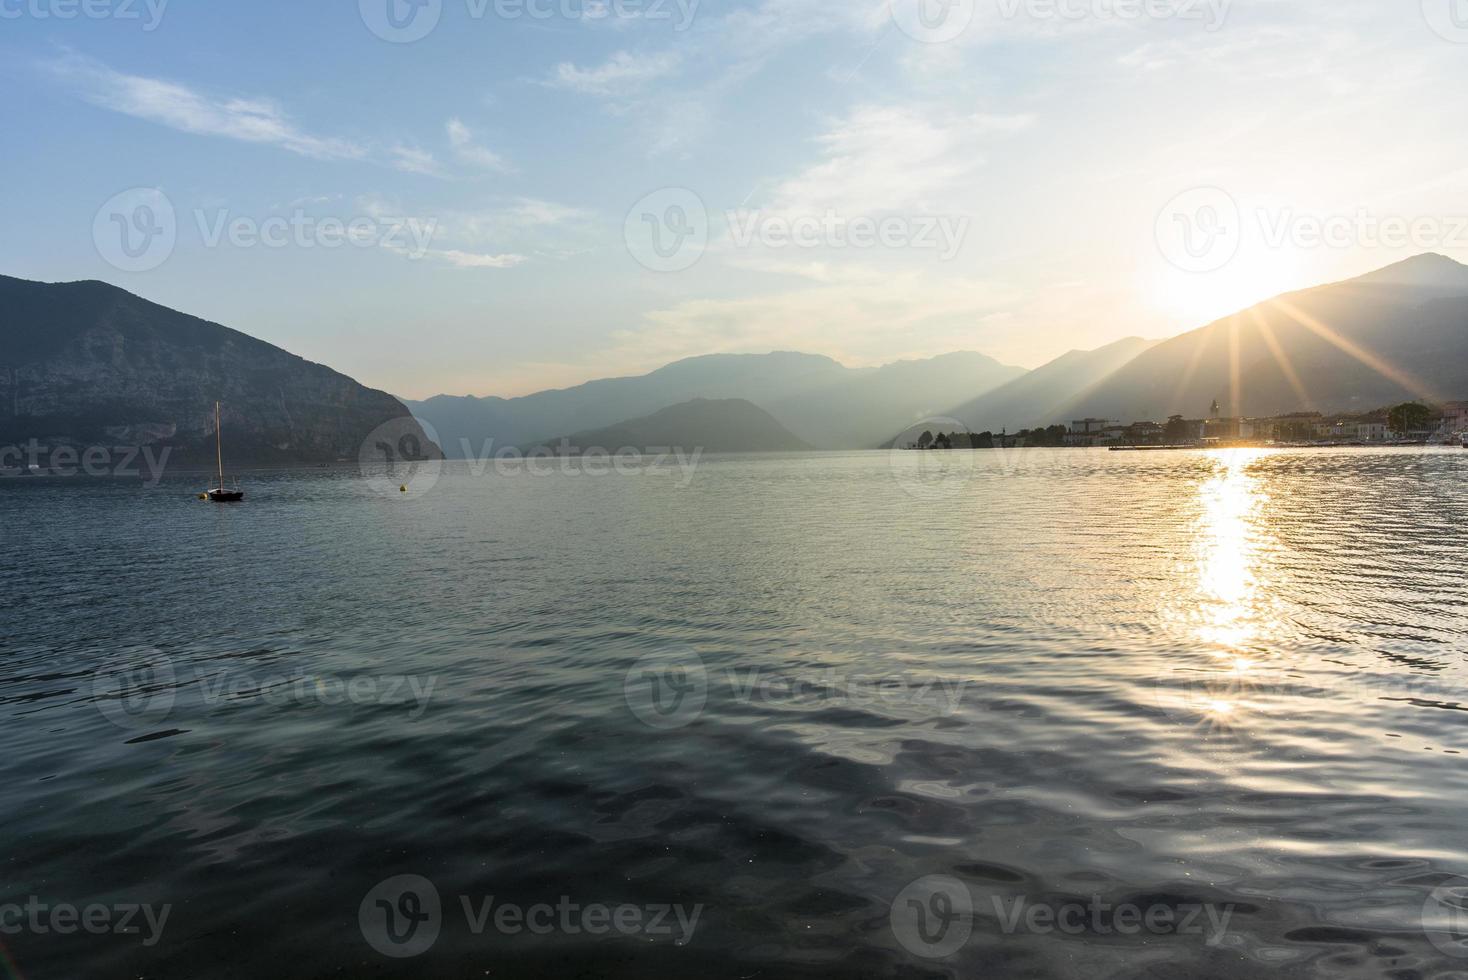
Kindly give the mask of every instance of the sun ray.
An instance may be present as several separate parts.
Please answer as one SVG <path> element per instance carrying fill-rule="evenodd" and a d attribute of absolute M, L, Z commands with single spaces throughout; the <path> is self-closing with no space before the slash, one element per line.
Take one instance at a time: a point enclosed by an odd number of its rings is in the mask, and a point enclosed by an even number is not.
<path fill-rule="evenodd" d="M 1173 408 L 1183 410 L 1186 415 L 1186 409 L 1181 409 L 1180 402 L 1202 358 L 1208 343 L 1208 337 L 1199 333 L 1192 357 L 1180 380 L 1171 400 Z"/>
<path fill-rule="evenodd" d="M 1270 351 L 1285 377 L 1299 399 L 1304 411 L 1314 411 L 1314 403 L 1303 383 L 1273 331 L 1272 326 L 1260 312 L 1257 306 L 1248 310 L 1256 324 L 1259 334 Z"/>
<path fill-rule="evenodd" d="M 1296 321 L 1358 361 L 1410 392 L 1427 400 L 1440 402 L 1444 400 L 1433 392 L 1428 385 L 1356 343 L 1342 336 L 1332 328 L 1282 298 L 1276 298 L 1269 303 L 1282 310 Z"/>
<path fill-rule="evenodd" d="M 1240 344 L 1239 333 L 1239 318 L 1235 316 L 1229 319 L 1230 367 L 1230 400 L 1229 416 L 1241 416 L 1243 412 L 1241 396 Z"/>

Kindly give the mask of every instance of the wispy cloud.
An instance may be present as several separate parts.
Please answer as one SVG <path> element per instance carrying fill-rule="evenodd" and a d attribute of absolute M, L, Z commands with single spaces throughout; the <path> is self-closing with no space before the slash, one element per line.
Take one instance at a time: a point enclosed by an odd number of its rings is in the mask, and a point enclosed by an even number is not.
<path fill-rule="evenodd" d="M 209 95 L 172 81 L 118 72 L 97 61 L 73 54 L 45 63 L 46 69 L 94 105 L 181 131 L 279 147 L 298 155 L 322 159 L 357 159 L 367 156 L 367 150 L 353 141 L 312 135 L 296 125 L 278 105 L 266 99 Z"/>
<path fill-rule="evenodd" d="M 392 166 L 400 171 L 438 177 L 443 176 L 436 157 L 430 152 L 417 147 L 399 143 L 390 150 Z"/>
<path fill-rule="evenodd" d="M 581 250 L 545 245 L 547 237 L 564 238 L 571 225 L 592 218 L 591 213 L 581 209 L 533 198 L 520 198 L 495 206 L 474 210 L 446 210 L 418 213 L 387 197 L 375 194 L 358 197 L 355 204 L 365 215 L 386 221 L 401 221 L 432 229 L 433 242 L 445 246 L 422 249 L 413 257 L 425 257 L 446 263 L 458 269 L 509 269 L 531 261 L 531 256 L 566 257 Z M 393 249 L 408 254 L 407 248 Z"/>
<path fill-rule="evenodd" d="M 514 253 L 498 254 L 473 253 L 460 250 L 430 250 L 429 255 L 443 260 L 460 269 L 505 269 L 517 266 L 528 260 L 526 256 Z"/>
<path fill-rule="evenodd" d="M 682 58 L 671 52 L 648 55 L 636 55 L 623 51 L 615 54 L 607 61 L 598 66 L 582 68 L 568 62 L 560 63 L 545 84 L 553 87 L 600 96 L 628 95 L 639 90 L 649 82 L 668 76 L 678 69 Z"/>
<path fill-rule="evenodd" d="M 956 116 L 913 105 L 868 105 L 857 108 L 827 128 L 817 139 L 824 159 L 778 184 L 770 194 L 769 207 L 772 211 L 809 214 L 833 210 L 850 215 L 909 210 L 938 212 L 951 210 L 954 199 L 968 199 L 957 192 L 982 161 L 982 141 L 985 136 L 1024 129 L 1033 123 L 1032 116 L 983 114 Z"/>
<path fill-rule="evenodd" d="M 462 162 L 475 167 L 490 170 L 507 170 L 505 160 L 498 154 L 478 144 L 471 129 L 458 118 L 451 118 L 446 125 L 447 134 L 456 157 Z"/>

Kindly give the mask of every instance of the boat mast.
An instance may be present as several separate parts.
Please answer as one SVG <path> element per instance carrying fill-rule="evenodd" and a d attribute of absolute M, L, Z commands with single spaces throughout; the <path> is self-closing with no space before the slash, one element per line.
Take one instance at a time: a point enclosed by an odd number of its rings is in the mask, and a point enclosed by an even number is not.
<path fill-rule="evenodd" d="M 216 400 L 216 444 L 218 468 L 219 481 L 217 485 L 221 491 L 224 487 L 222 464 L 222 446 L 220 416 L 220 403 Z"/>

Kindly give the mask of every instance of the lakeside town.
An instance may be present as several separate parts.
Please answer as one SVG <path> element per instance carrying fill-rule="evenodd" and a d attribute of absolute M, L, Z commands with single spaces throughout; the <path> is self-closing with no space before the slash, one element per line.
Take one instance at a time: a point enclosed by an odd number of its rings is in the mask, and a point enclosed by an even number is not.
<path fill-rule="evenodd" d="M 1206 418 L 1192 419 L 1175 414 L 1163 422 L 1147 420 L 1126 423 L 1097 417 L 1015 432 L 925 431 L 905 448 L 916 450 L 973 449 L 1044 447 L 1146 449 L 1236 446 L 1356 446 L 1437 445 L 1468 446 L 1468 401 L 1456 401 L 1434 406 L 1411 402 L 1364 413 L 1325 414 L 1317 412 L 1299 412 L 1269 417 L 1223 416 L 1215 399 Z"/>

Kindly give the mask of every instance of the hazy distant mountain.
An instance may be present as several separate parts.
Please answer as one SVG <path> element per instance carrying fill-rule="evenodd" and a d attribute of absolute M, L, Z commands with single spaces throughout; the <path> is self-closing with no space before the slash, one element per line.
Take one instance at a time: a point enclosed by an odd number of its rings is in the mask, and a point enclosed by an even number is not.
<path fill-rule="evenodd" d="M 0 445 L 22 443 L 34 437 L 45 446 L 172 446 L 174 463 L 212 463 L 214 451 L 214 402 L 222 400 L 227 458 L 232 463 L 314 461 L 356 458 L 366 437 L 383 422 L 408 416 L 407 409 L 391 395 L 364 387 L 348 377 L 239 332 L 153 303 L 98 281 L 48 284 L 0 276 Z M 437 454 L 434 445 L 424 437 L 425 453 Z M 406 423 L 420 436 L 416 423 Z"/>
<path fill-rule="evenodd" d="M 872 448 L 891 436 L 895 424 L 925 419 L 961 400 L 983 393 L 1025 375 L 1025 369 L 1009 366 L 979 353 L 960 352 L 924 360 L 898 362 L 858 373 L 855 377 L 764 406 L 793 433 L 821 448 Z"/>
<path fill-rule="evenodd" d="M 521 445 L 645 416 L 658 410 L 696 398 L 726 398 L 775 399 L 843 377 L 847 370 L 830 358 L 798 353 L 780 352 L 763 355 L 709 355 L 675 362 L 647 375 L 597 380 L 567 389 L 550 390 L 516 398 L 439 396 L 407 405 L 434 428 L 449 457 L 464 457 L 466 439 L 470 456 L 481 452 L 489 439 L 496 446 Z"/>
<path fill-rule="evenodd" d="M 1368 410 L 1408 399 L 1468 399 L 1468 267 L 1439 255 L 1419 256 L 1355 279 L 1284 295 L 1150 348 L 1064 408 L 1059 418 L 1094 416 L 1121 420 L 1162 419 L 1173 413 L 1203 418 L 1215 397 L 1226 414 L 1263 416 L 1297 410 L 1339 411 Z M 1236 363 L 1238 390 L 1233 392 Z"/>
<path fill-rule="evenodd" d="M 760 406 L 806 442 L 820 448 L 867 448 L 891 433 L 893 420 L 913 419 L 959 399 L 980 393 L 1023 372 L 977 354 L 958 354 L 867 369 L 848 369 L 828 357 L 790 352 L 757 355 L 711 355 L 678 361 L 644 376 L 597 380 L 569 389 L 546 391 L 512 399 L 441 396 L 407 405 L 433 427 L 449 456 L 463 456 L 466 439 L 470 454 L 480 453 L 488 439 L 496 446 L 521 445 L 570 432 L 600 428 L 696 398 L 717 399 L 743 398 Z"/>
<path fill-rule="evenodd" d="M 1002 386 L 940 414 L 962 421 L 973 431 L 1010 432 L 1071 421 L 1061 417 L 1065 409 L 1091 388 L 1158 342 L 1139 338 L 1127 338 L 1092 351 L 1072 351 Z"/>
<path fill-rule="evenodd" d="M 628 447 L 643 451 L 679 448 L 687 451 L 724 452 L 798 451 L 812 448 L 782 426 L 767 412 L 747 400 L 739 399 L 712 400 L 694 399 L 659 411 L 646 417 L 627 421 L 611 426 L 544 441 L 542 445 L 553 450 L 565 447 L 579 452 L 593 447 L 612 453 Z"/>

